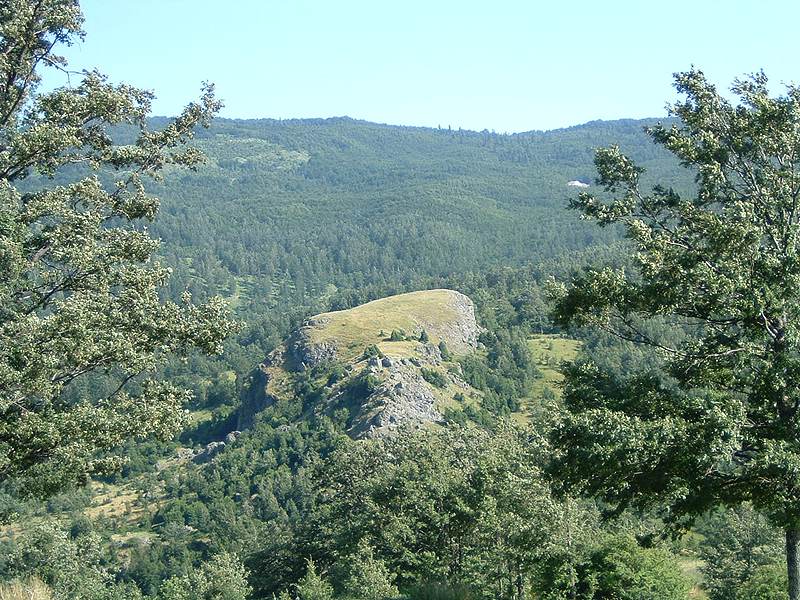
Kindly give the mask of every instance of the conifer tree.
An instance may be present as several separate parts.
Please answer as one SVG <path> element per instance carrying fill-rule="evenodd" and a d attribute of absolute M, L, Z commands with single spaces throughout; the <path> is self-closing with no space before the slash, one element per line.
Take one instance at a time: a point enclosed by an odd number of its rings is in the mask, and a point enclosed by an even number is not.
<path fill-rule="evenodd" d="M 298 600 L 333 600 L 333 588 L 323 576 L 317 572 L 315 563 L 310 558 L 307 562 L 307 568 L 306 573 L 302 580 L 297 584 L 296 589 Z"/>

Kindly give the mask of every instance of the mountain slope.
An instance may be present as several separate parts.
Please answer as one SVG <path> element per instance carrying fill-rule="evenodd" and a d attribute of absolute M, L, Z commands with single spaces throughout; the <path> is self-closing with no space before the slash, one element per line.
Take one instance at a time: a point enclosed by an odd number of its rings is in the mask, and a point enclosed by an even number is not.
<path fill-rule="evenodd" d="M 439 289 L 409 293 L 381 299 L 347 310 L 313 316 L 282 345 L 274 351 L 260 367 L 261 376 L 257 379 L 249 400 L 241 409 L 239 427 L 249 427 L 258 411 L 282 401 L 289 402 L 298 395 L 304 396 L 305 413 L 337 415 L 352 437 L 383 435 L 400 427 L 441 421 L 444 408 L 479 398 L 481 393 L 466 384 L 460 376 L 461 368 L 454 358 L 476 351 L 478 332 L 472 300 L 456 291 Z"/>
<path fill-rule="evenodd" d="M 198 295 L 220 291 L 233 298 L 240 310 L 275 308 L 284 304 L 312 306 L 321 298 L 333 299 L 336 307 L 352 306 L 367 299 L 420 287 L 420 281 L 482 270 L 500 264 L 513 266 L 552 258 L 617 239 L 618 232 L 590 227 L 564 208 L 576 191 L 566 185 L 569 180 L 593 181 L 593 149 L 616 142 L 652 172 L 652 178 L 668 185 L 686 185 L 672 158 L 651 143 L 641 129 L 650 121 L 599 122 L 557 131 L 509 135 L 380 125 L 344 119 L 273 121 L 217 121 L 209 131 L 200 132 L 197 143 L 209 155 L 209 162 L 196 173 L 174 173 L 156 190 L 163 199 L 163 210 L 152 231 L 164 240 L 163 252 L 177 272 L 173 288 L 176 293 L 187 286 Z"/>

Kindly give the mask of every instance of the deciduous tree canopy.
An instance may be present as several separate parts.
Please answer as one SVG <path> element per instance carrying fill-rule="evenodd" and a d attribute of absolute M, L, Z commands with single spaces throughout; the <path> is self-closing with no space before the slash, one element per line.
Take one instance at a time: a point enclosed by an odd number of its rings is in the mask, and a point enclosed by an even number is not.
<path fill-rule="evenodd" d="M 99 72 L 83 72 L 79 84 L 37 94 L 40 68 L 67 69 L 66 61 L 53 53 L 54 47 L 80 37 L 82 17 L 77 2 L 70 0 L 14 0 L 0 5 L 0 314 L 0 482 L 14 481 L 21 493 L 47 495 L 66 484 L 113 467 L 115 462 L 97 453 L 131 438 L 173 435 L 179 428 L 186 391 L 146 376 L 166 355 L 195 348 L 214 354 L 232 327 L 221 299 L 213 299 L 201 306 L 192 304 L 187 296 L 182 304 L 160 301 L 159 292 L 170 272 L 151 258 L 159 243 L 148 235 L 145 223 L 157 215 L 158 199 L 144 192 L 143 177 L 155 177 L 166 164 L 196 166 L 203 156 L 185 145 L 196 125 L 206 126 L 219 105 L 209 85 L 199 102 L 190 104 L 179 117 L 158 132 L 146 128 L 152 94 L 126 85 L 113 85 Z M 97 371 L 108 373 L 113 381 L 102 395 L 66 401 L 63 390 L 80 378 Z M 139 134 L 131 144 L 115 144 L 108 130 L 121 124 L 135 127 Z M 76 174 L 69 183 L 48 185 L 47 177 L 65 171 Z M 44 177 L 20 190 L 19 182 L 35 172 Z"/>
<path fill-rule="evenodd" d="M 696 192 L 689 198 L 661 186 L 647 192 L 639 185 L 641 170 L 616 147 L 599 150 L 596 158 L 599 180 L 612 199 L 586 192 L 573 202 L 574 208 L 603 225 L 621 224 L 627 232 L 636 260 L 636 270 L 608 269 L 585 272 L 562 290 L 555 316 L 564 325 L 597 325 L 623 338 L 652 346 L 664 358 L 664 373 L 639 372 L 622 382 L 588 363 L 572 367 L 567 381 L 564 418 L 554 432 L 554 444 L 565 449 L 552 469 L 591 494 L 598 493 L 618 508 L 666 503 L 668 519 L 677 524 L 714 506 L 748 501 L 786 530 L 791 598 L 800 597 L 796 552 L 800 520 L 800 445 L 798 437 L 800 354 L 800 227 L 800 88 L 790 86 L 782 97 L 770 97 L 763 73 L 734 83 L 732 89 L 741 101 L 736 106 L 719 94 L 699 70 L 676 75 L 676 87 L 686 98 L 670 108 L 681 124 L 650 128 L 650 136 L 696 173 Z"/>

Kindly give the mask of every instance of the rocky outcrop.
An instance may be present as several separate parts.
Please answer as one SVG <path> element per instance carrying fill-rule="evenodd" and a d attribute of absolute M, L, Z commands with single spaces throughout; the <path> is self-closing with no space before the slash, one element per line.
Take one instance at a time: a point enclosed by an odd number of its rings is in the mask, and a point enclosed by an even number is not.
<path fill-rule="evenodd" d="M 410 364 L 398 363 L 382 370 L 378 375 L 384 380 L 365 401 L 355 425 L 350 433 L 355 437 L 375 437 L 387 435 L 401 427 L 418 427 L 428 423 L 441 421 L 443 417 L 436 407 L 436 398 L 430 385 L 422 377 L 419 369 Z"/>
<path fill-rule="evenodd" d="M 477 348 L 480 331 L 476 321 L 474 304 L 468 296 L 452 290 L 449 295 L 449 303 L 456 317 L 433 325 L 428 328 L 428 333 L 440 339 L 444 340 L 450 350 L 457 353 L 467 353 Z"/>
<path fill-rule="evenodd" d="M 353 425 L 348 432 L 354 438 L 368 438 L 388 435 L 400 428 L 420 427 L 428 423 L 443 421 L 443 416 L 437 407 L 437 400 L 433 386 L 422 377 L 421 367 L 433 367 L 437 363 L 411 359 L 393 359 L 385 356 L 378 364 L 371 363 L 365 372 L 375 377 L 381 382 L 373 392 L 364 400 L 358 413 L 353 420 Z M 469 385 L 453 372 L 447 372 L 445 378 L 449 384 L 457 387 L 461 390 L 469 390 Z M 335 407 L 338 399 L 335 395 L 331 400 L 331 405 Z"/>
<path fill-rule="evenodd" d="M 348 411 L 348 433 L 355 438 L 382 436 L 405 427 L 418 427 L 443 420 L 440 403 L 452 401 L 453 395 L 471 390 L 458 374 L 458 364 L 442 356 L 439 343 L 444 342 L 452 355 L 468 354 L 477 348 L 480 330 L 476 322 L 474 305 L 466 295 L 450 290 L 430 290 L 383 298 L 346 311 L 327 313 L 310 318 L 254 372 L 252 383 L 239 411 L 237 429 L 251 427 L 257 413 L 293 392 L 293 382 L 297 372 L 336 362 L 339 375 L 329 380 L 315 404 L 306 409 L 311 412 L 333 415 L 343 408 Z M 406 333 L 400 340 L 390 340 L 390 333 L 396 330 Z M 327 377 L 321 369 L 316 376 L 317 385 Z"/>
<path fill-rule="evenodd" d="M 312 341 L 311 331 L 315 328 L 326 325 L 325 317 L 315 317 L 307 320 L 289 339 L 287 343 L 288 357 L 292 364 L 293 370 L 302 370 L 306 368 L 313 368 L 323 363 L 335 360 L 337 356 L 337 347 L 335 342 L 328 341 L 316 342 Z"/>
<path fill-rule="evenodd" d="M 223 450 L 225 449 L 226 445 L 229 445 L 235 442 L 242 433 L 239 431 L 232 431 L 227 434 L 224 441 L 215 441 L 208 444 L 192 456 L 191 460 L 197 464 L 203 464 L 210 461 Z"/>
<path fill-rule="evenodd" d="M 251 427 L 254 423 L 255 415 L 273 404 L 277 400 L 266 391 L 270 381 L 269 367 L 281 363 L 283 359 L 283 351 L 279 349 L 270 354 L 268 358 L 251 373 L 250 381 L 241 397 L 241 402 L 236 417 L 236 429 L 240 431 Z"/>

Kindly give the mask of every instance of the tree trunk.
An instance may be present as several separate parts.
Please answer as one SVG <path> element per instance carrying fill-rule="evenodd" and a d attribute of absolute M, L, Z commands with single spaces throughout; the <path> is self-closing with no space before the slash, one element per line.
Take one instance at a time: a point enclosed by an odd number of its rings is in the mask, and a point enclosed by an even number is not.
<path fill-rule="evenodd" d="M 792 527 L 785 530 L 786 542 L 786 555 L 788 578 L 788 594 L 789 600 L 800 600 L 800 564 L 798 554 L 798 544 L 800 541 L 800 530 L 796 527 Z"/>

